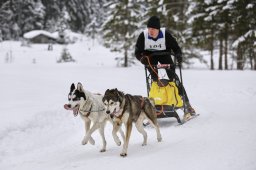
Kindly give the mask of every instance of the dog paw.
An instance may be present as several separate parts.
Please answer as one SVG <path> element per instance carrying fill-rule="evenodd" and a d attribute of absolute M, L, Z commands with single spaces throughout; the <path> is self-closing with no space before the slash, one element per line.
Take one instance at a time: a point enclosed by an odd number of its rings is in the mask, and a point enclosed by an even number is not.
<path fill-rule="evenodd" d="M 83 141 L 81 143 L 82 145 L 86 145 L 87 143 Z"/>
<path fill-rule="evenodd" d="M 89 142 L 87 140 L 82 140 L 82 145 L 85 145 Z"/>
<path fill-rule="evenodd" d="M 106 149 L 101 149 L 100 152 L 106 152 Z"/>
<path fill-rule="evenodd" d="M 146 146 L 147 144 L 148 143 L 143 143 L 142 146 Z"/>
<path fill-rule="evenodd" d="M 89 142 L 91 145 L 95 145 L 95 141 L 91 138 L 89 141 Z"/>
<path fill-rule="evenodd" d="M 127 155 L 127 153 L 121 153 L 120 156 L 122 157 L 126 157 Z"/>
<path fill-rule="evenodd" d="M 117 146 L 120 146 L 121 145 L 121 141 L 117 141 L 119 142 L 116 142 Z"/>
<path fill-rule="evenodd" d="M 161 142 L 162 140 L 162 138 L 157 138 L 158 142 Z"/>
<path fill-rule="evenodd" d="M 120 146 L 121 144 L 121 142 L 119 138 L 118 137 L 114 137 L 114 140 L 117 146 Z"/>

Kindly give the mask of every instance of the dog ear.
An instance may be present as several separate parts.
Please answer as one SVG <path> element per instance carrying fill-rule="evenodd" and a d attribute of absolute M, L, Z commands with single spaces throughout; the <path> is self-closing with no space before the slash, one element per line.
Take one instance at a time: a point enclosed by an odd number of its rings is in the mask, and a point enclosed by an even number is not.
<path fill-rule="evenodd" d="M 117 94 L 118 96 L 118 101 L 121 103 L 119 104 L 123 103 L 124 97 L 122 92 L 120 91 L 119 90 Z"/>
<path fill-rule="evenodd" d="M 72 92 L 75 88 L 75 86 L 73 82 L 70 88 L 70 92 Z"/>
<path fill-rule="evenodd" d="M 120 90 L 119 92 L 117 88 L 113 89 L 115 90 L 115 94 L 116 94 L 119 101 L 121 102 L 122 100 L 122 96 L 120 94 Z"/>
<path fill-rule="evenodd" d="M 113 94 L 118 95 L 118 91 L 116 87 L 115 89 L 112 89 Z"/>
<path fill-rule="evenodd" d="M 77 88 L 80 92 L 84 92 L 83 85 L 79 82 L 78 81 Z"/>

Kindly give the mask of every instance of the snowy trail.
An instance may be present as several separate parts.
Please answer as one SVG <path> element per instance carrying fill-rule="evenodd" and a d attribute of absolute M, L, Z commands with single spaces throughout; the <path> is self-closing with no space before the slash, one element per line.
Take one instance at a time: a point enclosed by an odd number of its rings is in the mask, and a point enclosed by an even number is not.
<path fill-rule="evenodd" d="M 101 167 L 113 168 L 113 164 L 108 161 L 118 161 L 121 165 L 126 166 L 134 163 L 139 167 L 143 168 L 145 161 L 151 165 L 150 160 L 156 160 L 161 162 L 161 166 L 167 168 L 170 164 L 183 169 L 204 169 L 213 165 L 217 169 L 227 168 L 236 169 L 247 167 L 246 169 L 252 169 L 255 165 L 252 160 L 255 155 L 256 148 L 254 144 L 256 140 L 253 130 L 255 127 L 254 123 L 256 120 L 250 108 L 255 101 L 255 97 L 256 91 L 253 83 L 249 83 L 251 78 L 250 76 L 239 84 L 225 81 L 220 85 L 212 82 L 229 77 L 229 73 L 219 74 L 217 72 L 212 75 L 216 80 L 206 79 L 208 80 L 196 79 L 194 77 L 204 77 L 205 71 L 188 71 L 184 70 L 184 79 L 189 82 L 186 87 L 190 93 L 191 100 L 197 110 L 201 115 L 196 119 L 182 126 L 175 126 L 177 123 L 174 118 L 163 119 L 159 119 L 163 139 L 163 143 L 157 143 L 154 129 L 150 127 L 146 129 L 149 137 L 148 146 L 141 147 L 142 138 L 134 128 L 131 139 L 129 149 L 129 157 L 124 161 L 119 159 L 119 154 L 122 148 L 115 145 L 111 137 L 111 126 L 107 125 L 106 132 L 108 144 L 106 153 L 98 153 L 101 146 L 101 140 L 96 132 L 94 135 L 96 142 L 95 146 L 90 145 L 82 146 L 80 143 L 83 136 L 83 124 L 80 118 L 74 118 L 72 114 L 62 108 L 62 102 L 66 102 L 66 94 L 54 94 L 55 89 L 48 88 L 53 107 L 35 112 L 26 122 L 16 127 L 8 128 L 0 135 L 0 139 L 1 155 L 1 167 L 4 169 L 15 169 L 19 168 L 26 169 L 68 169 L 72 168 L 83 169 L 85 164 L 91 167 L 97 169 Z M 131 74 L 144 71 L 141 69 L 118 69 L 115 73 L 115 77 L 119 77 L 123 74 Z M 64 87 L 58 91 L 68 93 L 70 84 L 64 83 L 62 79 L 55 80 L 55 87 Z M 121 86 L 131 80 L 119 79 L 118 84 L 122 90 L 132 93 L 133 89 L 128 86 Z M 144 81 L 139 81 L 143 74 L 133 80 L 140 83 L 134 91 L 140 91 L 144 96 Z M 109 73 L 113 74 L 113 69 L 104 69 L 103 82 Z M 97 83 L 91 85 L 98 91 L 104 92 Z M 89 76 L 85 78 L 89 84 L 94 77 Z M 238 73 L 238 77 L 244 78 L 244 73 Z M 52 77 L 47 77 L 44 81 L 50 82 Z M 111 86 L 111 82 L 106 81 L 105 86 Z M 101 162 L 101 165 L 95 164 L 95 160 Z M 57 77 L 60 72 L 56 72 L 53 77 Z M 74 71 L 74 75 L 81 70 Z M 184 161 L 191 163 L 187 164 L 183 164 Z M 241 161 L 241 156 L 246 161 Z M 73 79 L 79 79 L 79 77 L 73 77 Z M 178 112 L 182 117 L 182 111 Z M 207 74 L 212 74 L 206 70 Z M 22 109 L 26 112 L 26 107 Z M 246 74 L 254 75 L 249 72 Z M 246 87 L 242 90 L 241 86 Z M 29 86 L 28 82 L 25 86 Z M 206 86 L 210 88 L 202 88 Z M 246 110 L 241 106 L 245 106 Z M 253 100 L 246 100 L 250 98 Z"/>
<path fill-rule="evenodd" d="M 116 146 L 112 138 L 110 125 L 108 124 L 105 131 L 107 142 L 107 152 L 100 153 L 101 141 L 98 131 L 92 135 L 96 142 L 94 146 L 90 145 L 82 146 L 81 141 L 84 134 L 84 126 L 79 117 L 73 117 L 72 113 L 63 109 L 63 105 L 67 102 L 67 96 L 71 83 L 82 82 L 88 91 L 104 93 L 107 88 L 117 88 L 127 93 L 133 94 L 146 95 L 144 68 L 140 66 L 129 68 L 116 68 L 113 60 L 108 58 L 107 63 L 98 63 L 111 55 L 102 49 L 92 52 L 77 52 L 78 58 L 82 63 L 63 64 L 59 65 L 48 61 L 50 56 L 45 59 L 39 57 L 38 62 L 43 61 L 43 64 L 32 65 L 27 63 L 17 64 L 0 64 L 1 89 L 0 106 L 1 113 L 0 126 L 0 169 L 13 170 L 67 170 L 74 169 L 78 170 L 91 169 L 110 169 L 114 170 L 122 168 L 123 170 L 145 168 L 149 169 L 173 170 L 177 169 L 188 170 L 214 170 L 218 169 L 225 170 L 255 170 L 256 144 L 256 120 L 254 108 L 256 101 L 256 73 L 251 71 L 218 71 L 196 70 L 183 70 L 183 80 L 192 104 L 200 115 L 197 119 L 192 120 L 186 124 L 178 127 L 175 118 L 159 119 L 160 128 L 163 138 L 163 142 L 157 143 L 155 131 L 152 127 L 147 127 L 148 137 L 148 146 L 141 147 L 142 137 L 133 127 L 127 158 L 120 158 L 121 147 Z M 85 61 L 89 60 L 84 57 L 90 54 L 93 65 Z M 27 61 L 16 57 L 16 61 Z M 76 52 L 77 47 L 69 51 Z M 182 117 L 182 111 L 178 112 Z M 102 51 L 107 54 L 102 55 Z"/>

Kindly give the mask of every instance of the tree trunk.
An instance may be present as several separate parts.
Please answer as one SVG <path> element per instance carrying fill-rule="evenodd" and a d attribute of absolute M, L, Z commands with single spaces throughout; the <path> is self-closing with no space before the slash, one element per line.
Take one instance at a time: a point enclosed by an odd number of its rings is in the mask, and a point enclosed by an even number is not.
<path fill-rule="evenodd" d="M 230 29 L 229 31 L 229 24 L 228 22 L 229 18 L 227 13 L 225 16 L 226 23 L 225 21 L 225 26 L 224 31 L 225 29 L 224 34 L 224 69 L 227 70 L 228 70 L 228 42 Z"/>
<path fill-rule="evenodd" d="M 213 55 L 214 45 L 214 41 L 213 37 L 214 35 L 214 31 L 212 28 L 211 33 L 211 40 L 210 44 L 211 42 L 210 47 L 211 57 L 210 64 L 211 62 L 210 66 L 211 64 L 210 69 L 213 70 L 214 70 L 214 64 Z"/>
<path fill-rule="evenodd" d="M 219 51 L 219 68 L 217 69 L 222 70 L 223 68 L 222 64 L 223 56 L 223 40 L 224 39 L 220 38 Z"/>
<path fill-rule="evenodd" d="M 228 70 L 228 35 L 226 35 L 225 39 L 224 52 L 224 64 L 225 70 Z"/>
<path fill-rule="evenodd" d="M 124 67 L 128 67 L 128 61 L 127 48 L 125 48 L 124 55 Z"/>
<path fill-rule="evenodd" d="M 243 70 L 243 58 L 242 49 L 241 45 L 238 45 L 237 50 L 237 70 Z"/>
<path fill-rule="evenodd" d="M 254 68 L 254 66 L 253 61 L 254 63 L 253 59 L 252 50 L 249 46 L 250 50 L 249 48 L 249 59 L 251 70 L 255 69 Z"/>
<path fill-rule="evenodd" d="M 251 70 L 256 70 L 256 58 L 255 53 L 253 48 L 253 44 L 252 44 L 249 51 L 250 59 Z"/>
<path fill-rule="evenodd" d="M 254 70 L 256 70 L 256 56 L 254 52 L 253 51 L 254 64 Z"/>
<path fill-rule="evenodd" d="M 210 53 L 211 51 L 211 64 L 210 69 L 213 70 L 214 70 L 214 66 L 213 55 L 213 49 L 211 49 Z"/>

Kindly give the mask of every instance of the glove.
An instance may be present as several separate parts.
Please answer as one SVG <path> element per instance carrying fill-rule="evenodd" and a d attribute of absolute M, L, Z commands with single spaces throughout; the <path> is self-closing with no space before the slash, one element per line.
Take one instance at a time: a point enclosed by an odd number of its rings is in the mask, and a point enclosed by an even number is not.
<path fill-rule="evenodd" d="M 178 64 L 181 64 L 182 62 L 182 58 L 181 54 L 176 54 L 175 56 L 178 62 Z"/>
<path fill-rule="evenodd" d="M 148 56 L 142 56 L 140 60 L 141 63 L 145 65 L 148 65 Z"/>

